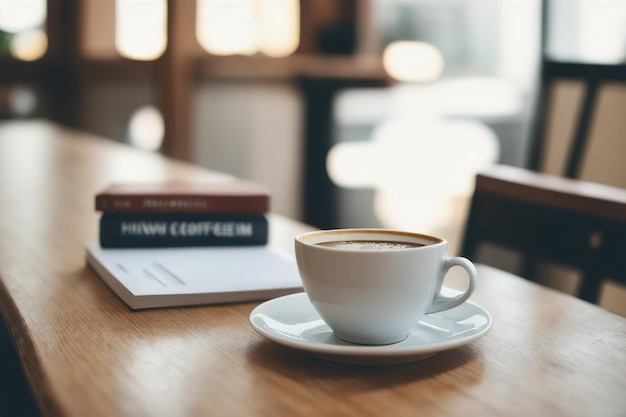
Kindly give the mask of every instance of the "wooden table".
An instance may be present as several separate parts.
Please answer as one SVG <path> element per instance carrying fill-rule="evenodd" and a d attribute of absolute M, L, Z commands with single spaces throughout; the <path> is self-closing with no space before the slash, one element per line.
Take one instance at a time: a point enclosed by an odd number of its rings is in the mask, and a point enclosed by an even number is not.
<path fill-rule="evenodd" d="M 369 367 L 334 364 L 265 340 L 251 329 L 247 316 L 258 303 L 151 310 L 135 312 L 128 309 L 85 264 L 85 242 L 97 240 L 97 215 L 93 206 L 93 194 L 113 180 L 140 180 L 217 178 L 218 174 L 44 122 L 7 122 L 0 124 L 0 313 L 8 331 L 0 342 L 0 391 L 5 397 L 0 409 L 2 417 L 23 416 L 38 411 L 45 416 L 138 416 L 372 416 L 626 416 L 626 320 L 586 302 L 488 267 L 479 267 L 479 287 L 472 299 L 490 312 L 495 322 L 490 333 L 472 344 L 441 353 L 425 361 L 403 366 Z M 271 220 L 271 242 L 291 250 L 293 236 L 308 227 L 274 215 Z M 18 401 L 19 376 L 8 373 L 20 362 L 36 408 Z"/>

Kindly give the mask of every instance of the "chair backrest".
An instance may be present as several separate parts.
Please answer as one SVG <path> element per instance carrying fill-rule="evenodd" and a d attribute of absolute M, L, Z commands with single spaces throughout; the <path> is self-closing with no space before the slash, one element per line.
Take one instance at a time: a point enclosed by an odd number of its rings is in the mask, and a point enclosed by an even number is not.
<path fill-rule="evenodd" d="M 541 61 L 539 89 L 537 96 L 526 168 L 496 166 L 478 173 L 460 254 L 474 260 L 509 270 L 531 280 L 541 280 L 540 266 L 557 264 L 578 271 L 581 279 L 577 294 L 582 299 L 598 303 L 600 291 L 606 278 L 626 285 L 626 166 L 623 161 L 626 148 L 626 63 L 600 64 L 555 61 L 551 58 L 547 49 L 549 33 L 549 0 L 543 0 Z M 501 262 L 509 253 L 497 258 L 485 256 L 484 243 L 511 250 L 519 262 Z M 576 85 L 576 100 L 572 100 L 571 91 L 566 88 Z M 591 162 L 601 168 L 594 171 L 589 168 Z M 562 283 L 563 274 L 559 273 L 556 280 Z M 564 101 L 568 111 L 563 111 Z"/>
<path fill-rule="evenodd" d="M 577 294 L 581 299 L 596 302 L 605 278 L 626 285 L 626 190 L 610 186 L 535 172 L 521 168 L 504 166 L 495 166 L 478 174 L 463 241 L 462 255 L 480 262 L 485 260 L 477 258 L 481 244 L 490 243 L 521 253 L 522 263 L 520 270 L 513 271 L 530 280 L 537 280 L 537 265 L 545 261 L 569 267 L 579 271 L 582 279 Z"/>
<path fill-rule="evenodd" d="M 527 167 L 536 171 L 544 171 L 570 178 L 581 178 L 626 188 L 626 170 L 620 162 L 615 161 L 609 166 L 604 162 L 603 171 L 614 171 L 605 174 L 585 171 L 586 157 L 597 156 L 597 160 L 610 158 L 611 153 L 589 152 L 603 148 L 613 148 L 613 152 L 626 152 L 626 117 L 617 116 L 613 111 L 608 132 L 606 120 L 599 112 L 619 106 L 626 106 L 626 62 L 607 64 L 576 62 L 565 62 L 553 59 L 547 48 L 550 31 L 550 0 L 542 0 L 542 11 L 541 62 L 539 82 L 530 140 Z M 559 94 L 559 89 L 565 88 L 564 80 L 582 87 L 577 102 L 569 106 L 573 114 L 571 128 L 567 130 L 554 125 L 563 123 L 562 119 L 556 120 L 554 112 L 560 99 L 570 99 Z M 556 133 L 559 127 L 562 133 L 571 135 L 571 138 L 561 138 L 562 145 L 551 146 L 549 142 Z M 550 154 L 553 149 L 564 154 L 555 156 L 561 163 L 550 163 L 549 159 L 555 160 Z M 619 98 L 611 104 L 606 103 L 607 93 L 613 97 L 617 94 Z M 591 144 L 592 140 L 602 140 L 601 144 Z"/>

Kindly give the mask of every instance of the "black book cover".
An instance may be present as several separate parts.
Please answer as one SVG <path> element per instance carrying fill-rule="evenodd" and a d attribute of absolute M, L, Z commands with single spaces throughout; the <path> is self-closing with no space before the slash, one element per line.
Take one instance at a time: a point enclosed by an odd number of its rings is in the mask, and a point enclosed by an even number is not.
<path fill-rule="evenodd" d="M 265 215 L 209 214 L 135 213 L 104 213 L 100 219 L 100 245 L 104 248 L 135 248 L 201 246 L 240 246 L 263 245 L 268 242 L 268 221 Z"/>

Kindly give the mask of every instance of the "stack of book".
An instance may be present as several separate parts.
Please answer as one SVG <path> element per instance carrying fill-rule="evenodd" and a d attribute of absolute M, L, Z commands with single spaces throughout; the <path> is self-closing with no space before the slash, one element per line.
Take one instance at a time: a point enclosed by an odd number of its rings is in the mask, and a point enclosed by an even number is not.
<path fill-rule="evenodd" d="M 102 212 L 99 227 L 99 239 L 101 248 L 150 248 L 216 246 L 255 246 L 268 244 L 268 221 L 266 215 L 269 211 L 270 200 L 269 191 L 259 184 L 240 180 L 232 180 L 225 182 L 215 182 L 192 183 L 178 182 L 143 184 L 113 184 L 95 196 L 95 210 Z"/>
<path fill-rule="evenodd" d="M 100 245 L 89 244 L 87 248 L 87 262 L 102 280 L 132 309 L 238 302 L 265 299 L 302 291 L 294 256 L 268 244 L 268 215 L 270 202 L 268 190 L 258 184 L 237 180 L 219 183 L 114 184 L 96 195 L 95 208 L 101 212 L 99 237 Z"/>
<path fill-rule="evenodd" d="M 102 213 L 100 220 L 100 245 L 91 244 L 87 245 L 87 263 L 113 291 L 132 309 L 239 302 L 271 298 L 303 291 L 294 256 L 268 244 L 269 191 L 259 184 L 237 180 L 227 182 L 214 183 L 114 184 L 96 195 L 95 208 Z"/>

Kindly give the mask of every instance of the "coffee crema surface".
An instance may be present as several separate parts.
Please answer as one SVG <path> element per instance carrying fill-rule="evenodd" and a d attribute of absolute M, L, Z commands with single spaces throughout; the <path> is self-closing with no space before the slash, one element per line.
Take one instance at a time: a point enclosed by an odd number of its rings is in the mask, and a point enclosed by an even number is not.
<path fill-rule="evenodd" d="M 348 240 L 346 241 L 333 241 L 317 243 L 316 245 L 320 246 L 351 250 L 390 250 L 416 248 L 424 246 L 423 244 L 397 241 L 385 241 L 363 240 Z"/>

